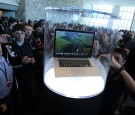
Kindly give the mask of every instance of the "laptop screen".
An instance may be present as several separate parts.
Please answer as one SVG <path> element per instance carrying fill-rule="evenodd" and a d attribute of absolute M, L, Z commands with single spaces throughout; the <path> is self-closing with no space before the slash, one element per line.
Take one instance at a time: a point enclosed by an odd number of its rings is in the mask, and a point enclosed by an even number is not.
<path fill-rule="evenodd" d="M 92 50 L 93 46 L 93 44 L 95 33 L 93 32 L 86 32 L 82 31 L 68 30 L 61 29 L 57 29 L 55 30 L 54 41 L 54 57 L 91 57 Z"/>

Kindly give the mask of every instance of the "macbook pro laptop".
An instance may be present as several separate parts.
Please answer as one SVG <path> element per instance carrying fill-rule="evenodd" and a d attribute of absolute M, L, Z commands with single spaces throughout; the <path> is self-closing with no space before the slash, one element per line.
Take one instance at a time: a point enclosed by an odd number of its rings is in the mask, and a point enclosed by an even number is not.
<path fill-rule="evenodd" d="M 91 57 L 92 52 L 93 44 L 95 34 L 94 32 L 90 32 L 71 30 L 59 29 L 55 29 L 54 40 L 54 58 L 53 56 L 54 64 L 54 68 L 55 76 L 58 77 L 65 77 L 82 76 L 96 76 L 100 75 L 99 69 L 98 68 Z"/>

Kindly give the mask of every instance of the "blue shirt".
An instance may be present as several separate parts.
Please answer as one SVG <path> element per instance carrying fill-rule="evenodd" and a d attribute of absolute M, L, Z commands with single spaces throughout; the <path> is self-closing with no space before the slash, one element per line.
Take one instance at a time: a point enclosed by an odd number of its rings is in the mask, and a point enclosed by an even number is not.
<path fill-rule="evenodd" d="M 0 99 L 2 99 L 8 95 L 9 95 L 10 92 L 13 84 L 13 70 L 11 65 L 10 65 L 8 60 L 7 60 L 2 56 L 0 56 Z"/>

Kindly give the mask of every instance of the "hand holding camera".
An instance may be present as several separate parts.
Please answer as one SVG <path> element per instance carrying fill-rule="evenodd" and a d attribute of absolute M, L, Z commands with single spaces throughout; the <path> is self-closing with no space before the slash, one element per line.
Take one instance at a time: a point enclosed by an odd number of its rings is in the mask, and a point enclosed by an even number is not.
<path fill-rule="evenodd" d="M 7 39 L 10 38 L 10 35 L 6 34 L 1 34 L 0 37 L 0 44 L 7 43 L 11 42 Z"/>

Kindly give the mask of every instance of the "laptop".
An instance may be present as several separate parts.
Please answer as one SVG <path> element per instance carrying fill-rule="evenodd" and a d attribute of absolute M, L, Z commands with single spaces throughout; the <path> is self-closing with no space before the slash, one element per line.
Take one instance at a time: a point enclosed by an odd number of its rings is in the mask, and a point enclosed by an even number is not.
<path fill-rule="evenodd" d="M 54 40 L 54 55 L 53 53 L 54 68 L 55 76 L 58 77 L 66 77 L 83 76 L 96 76 L 101 75 L 99 70 L 97 66 L 91 57 L 93 45 L 95 33 L 94 32 L 90 32 L 71 30 L 59 29 L 55 29 Z"/>

